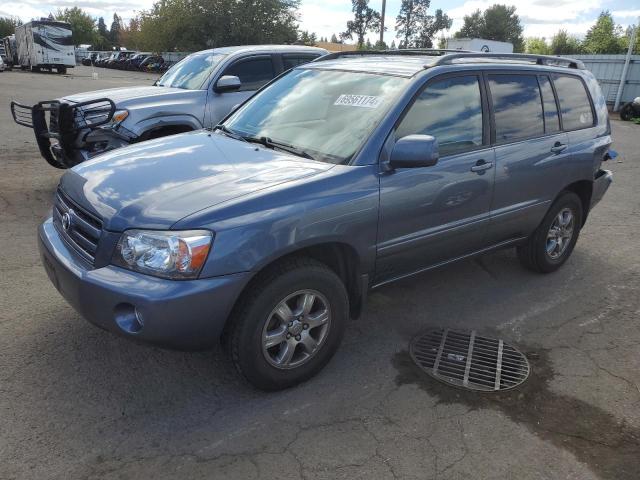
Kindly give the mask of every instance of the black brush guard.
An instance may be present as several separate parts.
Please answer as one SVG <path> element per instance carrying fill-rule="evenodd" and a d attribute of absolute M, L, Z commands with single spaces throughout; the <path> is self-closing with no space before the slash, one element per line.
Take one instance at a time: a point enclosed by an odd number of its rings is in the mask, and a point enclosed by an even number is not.
<path fill-rule="evenodd" d="M 53 167 L 64 169 L 69 168 L 79 163 L 77 156 L 73 154 L 77 135 L 80 130 L 97 128 L 110 122 L 116 110 L 115 103 L 106 98 L 77 103 L 67 103 L 56 100 L 39 102 L 31 107 L 11 101 L 11 112 L 14 120 L 17 124 L 33 129 L 40 152 L 47 162 Z M 52 148 L 51 139 L 55 139 L 58 143 Z M 91 118 L 92 113 L 98 117 L 95 121 Z M 48 120 L 46 113 L 49 113 Z"/>

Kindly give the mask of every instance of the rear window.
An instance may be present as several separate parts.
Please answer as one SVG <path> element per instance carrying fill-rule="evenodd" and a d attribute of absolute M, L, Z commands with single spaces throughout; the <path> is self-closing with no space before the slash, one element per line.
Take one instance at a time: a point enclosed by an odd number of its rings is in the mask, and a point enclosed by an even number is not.
<path fill-rule="evenodd" d="M 310 62 L 318 57 L 318 55 L 306 55 L 290 54 L 286 54 L 282 57 L 284 69 L 285 71 L 300 65 Z"/>
<path fill-rule="evenodd" d="M 540 90 L 538 85 L 538 81 L 535 75 L 515 75 L 501 74 L 499 75 L 489 75 L 489 85 L 492 99 L 495 122 L 496 142 L 503 143 L 543 135 L 544 129 L 543 113 Z"/>
<path fill-rule="evenodd" d="M 564 130 L 574 130 L 591 127 L 594 123 L 593 113 L 587 92 L 583 83 L 580 79 L 574 76 L 564 75 L 555 75 L 553 80 L 558 97 L 560 106 L 563 125 Z"/>

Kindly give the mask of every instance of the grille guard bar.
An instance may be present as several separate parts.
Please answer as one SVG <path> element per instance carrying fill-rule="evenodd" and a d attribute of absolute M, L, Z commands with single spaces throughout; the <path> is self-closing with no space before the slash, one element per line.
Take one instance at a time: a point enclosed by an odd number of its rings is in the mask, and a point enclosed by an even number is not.
<path fill-rule="evenodd" d="M 55 100 L 39 102 L 31 107 L 12 101 L 11 106 L 12 117 L 17 124 L 33 129 L 39 149 L 41 154 L 50 165 L 56 168 L 69 168 L 76 164 L 69 152 L 74 149 L 74 143 L 77 132 L 84 129 L 92 130 L 111 122 L 116 110 L 115 104 L 111 99 L 105 98 L 71 104 Z M 93 110 L 101 111 L 101 115 L 106 115 L 104 119 L 94 122 L 87 121 L 86 114 L 92 110 L 85 107 L 94 105 Z M 51 142 L 52 137 L 58 141 L 60 154 L 54 155 Z M 49 121 L 47 122 L 46 112 L 49 112 Z M 52 121 L 52 117 L 56 119 L 55 125 Z"/>

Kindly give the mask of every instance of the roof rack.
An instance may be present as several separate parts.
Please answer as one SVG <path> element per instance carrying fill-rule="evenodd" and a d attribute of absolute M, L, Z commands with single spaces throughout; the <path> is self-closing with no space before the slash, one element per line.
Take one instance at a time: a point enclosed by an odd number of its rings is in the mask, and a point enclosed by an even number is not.
<path fill-rule="evenodd" d="M 465 50 L 441 49 L 399 49 L 397 50 L 361 50 L 336 52 L 317 58 L 315 62 L 329 60 L 344 57 L 386 55 L 401 56 L 414 56 L 418 55 L 434 57 L 440 57 L 432 63 L 425 65 L 425 68 L 452 64 L 456 60 L 463 60 L 467 59 L 471 61 L 476 60 L 484 61 L 488 59 L 495 59 L 509 61 L 520 62 L 527 61 L 538 65 L 559 66 L 564 66 L 575 69 L 586 69 L 582 61 L 566 57 L 530 54 L 510 53 L 473 52 Z"/>
<path fill-rule="evenodd" d="M 403 55 L 412 56 L 420 55 L 429 56 L 441 56 L 450 53 L 473 53 L 466 50 L 442 49 L 417 49 L 378 50 L 358 50 L 335 52 L 322 56 L 314 61 L 321 61 L 330 60 L 342 57 L 355 56 L 371 56 L 382 55 L 405 56 Z"/>
<path fill-rule="evenodd" d="M 454 60 L 463 59 L 477 59 L 481 60 L 488 59 L 496 59 L 516 61 L 526 61 L 534 63 L 538 65 L 559 66 L 564 66 L 575 69 L 586 69 L 582 61 L 565 57 L 543 55 L 512 53 L 496 53 L 474 52 L 458 52 L 443 55 L 433 63 L 425 67 L 431 67 L 452 64 Z"/>

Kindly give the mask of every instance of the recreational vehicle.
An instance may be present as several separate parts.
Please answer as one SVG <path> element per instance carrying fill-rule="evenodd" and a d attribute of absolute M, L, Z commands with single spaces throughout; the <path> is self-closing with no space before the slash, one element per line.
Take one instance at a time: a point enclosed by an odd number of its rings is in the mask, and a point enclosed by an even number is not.
<path fill-rule="evenodd" d="M 65 22 L 46 20 L 32 21 L 16 28 L 16 41 L 19 66 L 23 69 L 30 69 L 35 72 L 43 69 L 50 70 L 56 69 L 57 73 L 66 73 L 67 68 L 75 67 L 75 57 L 71 26 Z"/>

